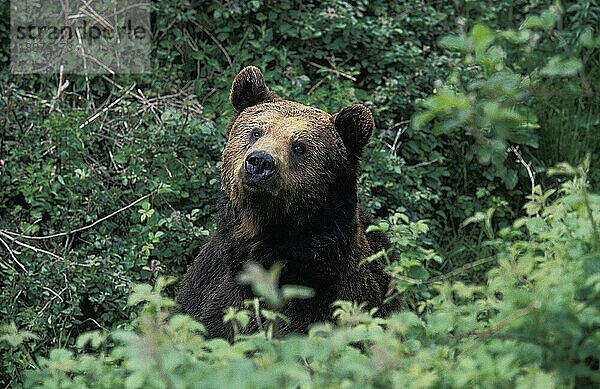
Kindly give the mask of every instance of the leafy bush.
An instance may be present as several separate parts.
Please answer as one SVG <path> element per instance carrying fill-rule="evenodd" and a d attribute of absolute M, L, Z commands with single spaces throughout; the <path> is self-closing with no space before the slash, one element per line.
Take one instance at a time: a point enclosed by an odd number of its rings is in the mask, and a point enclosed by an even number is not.
<path fill-rule="evenodd" d="M 535 0 L 484 2 L 358 1 L 350 2 L 250 1 L 206 2 L 170 0 L 153 3 L 154 47 L 152 73 L 138 76 L 8 75 L 8 1 L 0 5 L 0 160 L 0 248 L 2 348 L 0 381 L 5 385 L 24 382 L 28 385 L 179 386 L 202 379 L 207 385 L 306 386 L 390 385 L 439 386 L 583 386 L 598 382 L 598 199 L 600 142 L 598 138 L 598 5 L 595 0 L 552 4 Z M 357 302 L 339 302 L 336 325 L 316 326 L 309 335 L 276 339 L 278 312 L 264 309 L 262 302 L 307 290 L 278 288 L 274 270 L 248 272 L 245 282 L 253 282 L 259 298 L 248 302 L 247 309 L 227 311 L 225 319 L 240 327 L 252 315 L 261 315 L 264 331 L 229 344 L 201 338 L 202 327 L 185 317 L 167 315 L 175 289 L 167 275 L 179 277 L 211 232 L 223 128 L 233 113 L 226 99 L 235 72 L 248 63 L 262 67 L 272 88 L 282 96 L 334 112 L 350 102 L 363 101 L 374 111 L 378 130 L 364 158 L 360 186 L 362 203 L 383 221 L 370 228 L 387 232 L 399 260 L 387 263 L 394 278 L 394 298 L 403 293 L 407 310 L 387 319 L 375 318 Z M 591 159 L 580 169 L 561 164 L 559 171 L 575 177 L 570 181 L 541 174 L 557 162 L 579 163 L 587 152 Z M 390 260 L 393 256 L 386 252 L 364 260 Z M 147 302 L 139 316 L 135 303 Z M 529 215 L 518 220 L 523 204 Z"/>
<path fill-rule="evenodd" d="M 48 109 L 24 98 L 25 91 L 9 85 L 5 100 L 11 131 L 4 140 L 3 158 L 6 162 L 0 174 L 0 234 L 2 281 L 0 310 L 2 317 L 10 318 L 22 328 L 36 329 L 44 335 L 37 344 L 38 351 L 50 346 L 65 346 L 83 331 L 110 326 L 130 319 L 133 313 L 123 309 L 132 284 L 151 281 L 160 273 L 183 274 L 189 260 L 207 239 L 218 176 L 217 162 L 223 140 L 212 124 L 196 114 L 193 100 L 180 110 L 162 106 L 160 97 L 150 102 L 160 111 L 156 114 L 149 111 L 148 105 L 124 90 L 111 111 L 96 121 L 86 122 L 93 116 L 80 111 L 51 112 L 44 118 Z M 3 360 L 3 371 L 12 376 L 18 375 L 19 362 L 7 355 Z M 174 97 L 169 105 L 179 102 Z"/>
<path fill-rule="evenodd" d="M 129 300 L 130 304 L 147 302 L 132 331 L 96 332 L 81 335 L 74 350 L 57 349 L 39 360 L 39 369 L 27 373 L 26 386 L 153 387 L 184 387 L 193 382 L 208 387 L 295 387 L 300 386 L 333 387 L 351 384 L 363 386 L 458 387 L 470 386 L 563 387 L 598 384 L 600 300 L 600 237 L 596 221 L 600 216 L 600 196 L 588 193 L 584 167 L 576 169 L 564 164 L 553 172 L 576 176 L 563 184 L 559 191 L 534 196 L 527 205 L 528 214 L 500 232 L 501 239 L 488 242 L 496 251 L 495 264 L 487 273 L 487 285 L 433 279 L 425 280 L 437 293 L 427 301 L 426 314 L 421 317 L 410 311 L 400 312 L 386 319 L 375 318 L 355 303 L 338 301 L 335 314 L 337 325 L 324 324 L 313 326 L 308 335 L 274 339 L 267 330 L 248 336 L 239 336 L 232 345 L 221 339 L 204 340 L 202 325 L 183 315 L 169 316 L 168 309 L 174 303 L 160 295 L 168 281 L 161 278 L 153 289 L 149 284 L 136 287 Z M 276 291 L 264 276 L 256 276 L 256 269 L 246 277 L 255 283 L 255 291 Z M 11 333 L 3 338 L 26 350 L 28 333 Z M 225 318 L 243 324 L 258 311 L 250 309 Z M 260 312 L 264 319 L 274 319 L 272 312 Z"/>
<path fill-rule="evenodd" d="M 480 212 L 492 212 L 494 219 L 488 230 L 506 225 L 522 205 L 524 196 L 545 178 L 538 174 L 559 161 L 580 162 L 586 153 L 591 153 L 595 164 L 600 144 L 592 129 L 597 118 L 598 93 L 594 93 L 589 79 L 598 80 L 595 65 L 599 62 L 598 36 L 592 27 L 600 14 L 600 8 L 592 2 L 583 8 L 580 4 L 569 5 L 566 10 L 558 3 L 541 12 L 525 14 L 519 28 L 494 29 L 482 24 L 466 26 L 464 20 L 458 23 L 459 33 L 442 37 L 440 45 L 461 54 L 453 71 L 445 82 L 438 81 L 433 95 L 421 101 L 423 108 L 413 119 L 415 130 L 447 139 L 448 150 L 439 152 L 445 156 L 447 170 L 457 172 L 439 186 L 443 211 L 436 211 L 434 227 L 441 242 L 453 236 L 444 246 L 452 253 L 465 247 L 464 234 L 456 231 L 472 232 L 461 224 L 465 217 Z M 597 173 L 593 170 L 590 176 L 592 187 L 598 187 Z M 480 240 L 475 247 L 475 253 L 481 249 Z"/>

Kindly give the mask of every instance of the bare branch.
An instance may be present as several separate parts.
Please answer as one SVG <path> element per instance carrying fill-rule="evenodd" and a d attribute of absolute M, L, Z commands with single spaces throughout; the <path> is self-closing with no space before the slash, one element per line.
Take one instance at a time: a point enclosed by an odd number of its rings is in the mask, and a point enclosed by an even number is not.
<path fill-rule="evenodd" d="M 21 246 L 29 249 L 33 251 L 45 254 L 60 260 L 63 260 L 63 258 L 51 252 L 32 246 L 22 242 L 11 236 L 7 232 L 0 230 L 0 234 L 14 243 Z M 18 235 L 20 234 L 15 234 Z"/>
<path fill-rule="evenodd" d="M 518 146 L 512 146 L 508 148 L 509 151 L 515 154 L 517 158 L 517 162 L 521 163 L 526 169 L 529 177 L 530 178 L 531 188 L 531 195 L 534 196 L 535 194 L 535 173 L 532 169 L 531 167 L 531 163 L 526 162 L 519 151 L 519 150 Z"/>
<path fill-rule="evenodd" d="M 95 120 L 102 114 L 106 112 L 123 100 L 128 94 L 135 86 L 135 83 L 127 89 L 122 95 L 110 104 L 94 114 L 82 123 L 79 127 L 81 129 Z"/>
<path fill-rule="evenodd" d="M 0 238 L 0 243 L 4 246 L 15 263 L 26 273 L 28 272 L 28 271 L 23 264 L 20 263 L 14 254 L 13 250 L 10 247 L 5 241 Z"/>
<path fill-rule="evenodd" d="M 0 230 L 0 234 L 8 238 L 16 243 L 34 250 L 34 248 L 19 242 L 14 239 L 19 238 L 33 240 L 44 240 L 67 236 L 90 229 L 99 224 L 132 207 L 153 195 L 156 192 L 154 191 L 139 198 L 133 202 L 90 224 L 70 231 L 44 236 L 34 236 L 24 235 L 8 231 Z M 53 254 L 40 249 L 35 249 L 41 251 L 61 259 L 63 259 Z"/>
<path fill-rule="evenodd" d="M 309 64 L 315 67 L 326 70 L 336 75 L 341 76 L 355 82 L 358 80 L 354 77 L 345 73 L 339 71 L 333 68 L 330 68 L 316 63 L 311 61 L 308 61 Z"/>
<path fill-rule="evenodd" d="M 484 258 L 469 263 L 462 266 L 448 273 L 428 279 L 425 283 L 428 284 L 443 281 L 450 278 L 462 273 L 475 267 L 494 261 L 496 258 L 496 256 L 492 256 Z"/>

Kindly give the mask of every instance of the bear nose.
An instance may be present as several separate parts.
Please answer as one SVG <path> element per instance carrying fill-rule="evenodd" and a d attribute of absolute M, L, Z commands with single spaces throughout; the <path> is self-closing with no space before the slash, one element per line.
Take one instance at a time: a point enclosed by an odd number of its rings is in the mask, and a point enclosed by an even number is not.
<path fill-rule="evenodd" d="M 274 173 L 276 168 L 276 164 L 274 158 L 270 155 L 264 152 L 260 151 L 255 151 L 250 154 L 246 159 L 245 164 L 245 171 L 255 179 L 265 179 L 270 177 Z"/>

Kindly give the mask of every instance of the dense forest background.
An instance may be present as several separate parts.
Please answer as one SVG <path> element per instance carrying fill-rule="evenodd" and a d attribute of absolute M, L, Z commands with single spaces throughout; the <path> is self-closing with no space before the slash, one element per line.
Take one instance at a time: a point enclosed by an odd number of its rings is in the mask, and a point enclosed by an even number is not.
<path fill-rule="evenodd" d="M 168 0 L 153 3 L 152 72 L 141 75 L 9 75 L 10 44 L 8 0 L 0 5 L 0 187 L 0 379 L 3 385 L 107 387 L 389 387 L 580 387 L 598 385 L 600 378 L 600 180 L 600 4 L 596 1 L 290 1 L 210 1 Z M 387 231 L 399 259 L 387 264 L 395 279 L 393 298 L 404 293 L 405 310 L 382 320 L 356 302 L 339 302 L 335 324 L 316 325 L 308 334 L 273 340 L 272 329 L 281 318 L 272 309 L 295 292 L 279 288 L 276 271 L 254 269 L 245 276 L 258 295 L 244 310 L 228 310 L 223 319 L 242 329 L 252 315 L 262 317 L 263 330 L 232 343 L 203 339 L 201 325 L 183 316 L 168 314 L 180 278 L 213 229 L 219 166 L 225 126 L 234 113 L 227 96 L 234 76 L 246 64 L 260 67 L 273 90 L 283 97 L 332 112 L 357 101 L 373 110 L 378 129 L 363 158 L 360 201 L 378 218 L 372 229 Z M 366 260 L 388 260 L 389 252 Z"/>

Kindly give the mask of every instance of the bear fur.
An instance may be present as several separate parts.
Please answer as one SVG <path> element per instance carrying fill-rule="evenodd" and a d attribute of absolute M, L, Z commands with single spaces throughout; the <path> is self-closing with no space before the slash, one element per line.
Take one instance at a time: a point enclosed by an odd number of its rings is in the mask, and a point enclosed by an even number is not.
<path fill-rule="evenodd" d="M 232 327 L 222 319 L 227 306 L 242 307 L 243 301 L 253 297 L 250 287 L 237 284 L 235 279 L 246 263 L 255 262 L 268 269 L 277 262 L 282 265 L 280 284 L 304 285 L 315 289 L 314 298 L 290 301 L 279 310 L 291 321 L 278 329 L 281 334 L 306 331 L 311 323 L 331 321 L 333 301 L 340 300 L 366 302 L 381 315 L 400 308 L 400 301 L 383 304 L 391 279 L 378 260 L 359 266 L 360 260 L 390 246 L 387 238 L 380 232 L 366 233 L 365 228 L 372 223 L 370 218 L 357 204 L 357 186 L 360 155 L 373 132 L 374 124 L 370 111 L 363 105 L 352 105 L 333 115 L 318 109 L 280 98 L 268 89 L 259 68 L 250 66 L 243 69 L 234 80 L 229 98 L 237 114 L 227 127 L 227 143 L 223 151 L 217 225 L 212 237 L 188 270 L 177 299 L 182 310 L 204 324 L 210 337 L 232 338 Z M 256 330 L 252 322 L 248 331 Z"/>

